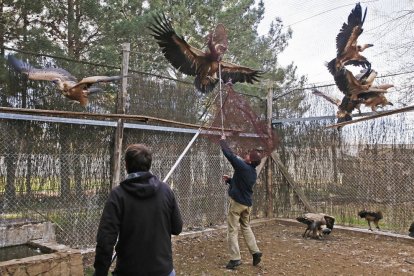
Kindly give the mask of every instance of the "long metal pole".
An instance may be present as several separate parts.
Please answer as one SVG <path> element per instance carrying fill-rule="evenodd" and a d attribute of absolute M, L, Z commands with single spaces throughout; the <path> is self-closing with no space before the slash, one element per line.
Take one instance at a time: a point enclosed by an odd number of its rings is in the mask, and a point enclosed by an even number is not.
<path fill-rule="evenodd" d="M 199 129 L 187 146 L 176 161 L 172 168 L 171 168 L 169 172 L 164 179 L 163 182 L 166 182 L 171 175 L 179 164 L 184 156 L 190 148 L 200 133 L 201 131 L 201 129 Z M 173 188 L 173 184 L 171 184 L 171 188 Z"/>

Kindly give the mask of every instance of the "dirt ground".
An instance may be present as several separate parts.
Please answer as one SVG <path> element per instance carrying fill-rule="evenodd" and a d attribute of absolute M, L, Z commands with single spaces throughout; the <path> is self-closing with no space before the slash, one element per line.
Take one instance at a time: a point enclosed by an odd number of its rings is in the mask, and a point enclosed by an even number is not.
<path fill-rule="evenodd" d="M 191 237 L 182 237 L 174 241 L 174 265 L 178 275 L 318 275 L 414 275 L 414 239 L 400 239 L 374 234 L 377 232 L 369 233 L 360 233 L 342 229 L 334 229 L 330 235 L 321 240 L 305 239 L 301 236 L 305 229 L 303 224 L 281 221 L 270 221 L 253 227 L 259 247 L 263 253 L 262 262 L 256 267 L 252 267 L 252 259 L 243 240 L 239 239 L 242 256 L 242 265 L 235 270 L 228 270 L 224 268 L 228 261 L 226 235 L 225 229 Z"/>

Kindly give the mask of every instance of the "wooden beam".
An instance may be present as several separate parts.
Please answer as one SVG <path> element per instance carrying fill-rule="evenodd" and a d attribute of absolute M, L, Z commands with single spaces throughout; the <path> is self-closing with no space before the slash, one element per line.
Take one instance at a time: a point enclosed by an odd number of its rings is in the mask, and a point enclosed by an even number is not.
<path fill-rule="evenodd" d="M 410 106 L 402 108 L 383 112 L 369 116 L 361 118 L 346 122 L 344 122 L 332 125 L 326 126 L 326 128 L 342 127 L 343 126 L 360 122 L 385 116 L 387 116 L 404 112 L 414 111 L 414 106 Z"/>
<path fill-rule="evenodd" d="M 118 185 L 120 181 L 121 161 L 122 149 L 123 143 L 124 123 L 124 119 L 119 118 L 117 122 L 117 127 L 115 132 L 114 143 L 113 157 L 112 176 L 111 184 L 112 188 Z M 118 92 L 117 107 L 117 113 L 125 114 L 125 106 L 127 95 L 127 80 L 129 59 L 130 47 L 130 43 L 123 43 L 122 46 L 123 59 L 122 62 L 122 77 L 121 88 Z"/>
<path fill-rule="evenodd" d="M 271 159 L 268 159 L 266 169 L 266 204 L 267 204 L 266 209 L 266 216 L 269 217 L 273 217 L 273 183 L 272 164 Z M 267 98 L 267 125 L 269 133 L 270 134 L 272 133 L 272 129 L 273 105 L 273 82 L 269 81 L 268 85 Z"/>
<path fill-rule="evenodd" d="M 92 119 L 115 120 L 122 119 L 130 121 L 149 122 L 156 122 L 171 125 L 181 126 L 189 128 L 198 129 L 207 129 L 211 130 L 220 131 L 218 135 L 222 135 L 221 134 L 221 128 L 215 127 L 201 126 L 201 125 L 186 123 L 154 117 L 138 115 L 118 114 L 102 114 L 83 112 L 77 112 L 54 110 L 34 109 L 14 108 L 4 107 L 0 107 L 0 113 L 4 113 L 25 114 L 32 115 L 55 116 L 70 117 L 74 118 L 85 119 L 87 118 Z M 232 132 L 242 132 L 241 130 L 229 129 L 224 129 L 225 131 Z"/>
<path fill-rule="evenodd" d="M 307 211 L 311 212 L 315 212 L 315 209 L 312 207 L 307 199 L 296 183 L 290 175 L 287 169 L 282 162 L 277 152 L 275 150 L 271 155 L 272 159 L 275 161 L 283 175 L 286 179 L 289 184 L 293 189 L 297 195 L 304 205 Z"/>

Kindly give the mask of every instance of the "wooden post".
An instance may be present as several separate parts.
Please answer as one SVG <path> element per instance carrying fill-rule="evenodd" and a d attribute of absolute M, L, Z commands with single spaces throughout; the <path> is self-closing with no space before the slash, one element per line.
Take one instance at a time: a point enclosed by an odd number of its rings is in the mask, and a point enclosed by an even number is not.
<path fill-rule="evenodd" d="M 267 204 L 266 217 L 273 217 L 273 205 L 272 172 L 272 159 L 268 157 L 267 161 L 266 170 L 266 186 Z M 268 128 L 269 134 L 271 133 L 272 129 L 272 121 L 273 111 L 272 107 L 273 99 L 273 82 L 269 81 L 267 95 L 267 114 Z"/>
<path fill-rule="evenodd" d="M 112 188 L 119 184 L 120 180 L 121 164 L 121 160 L 123 140 L 124 123 L 124 119 L 118 119 L 117 123 L 117 127 L 115 133 L 114 142 L 113 159 L 113 163 L 111 184 Z M 129 59 L 130 47 L 130 43 L 123 43 L 122 46 L 122 50 L 123 56 L 121 69 L 123 78 L 121 84 L 121 88 L 118 92 L 117 103 L 117 114 L 125 114 L 125 107 L 127 95 L 127 80 Z"/>
<path fill-rule="evenodd" d="M 307 211 L 311 212 L 315 212 L 315 210 L 311 205 L 304 194 L 294 180 L 290 175 L 287 168 L 284 165 L 282 161 L 281 161 L 278 153 L 274 151 L 271 155 L 272 159 L 275 161 L 283 175 L 289 184 L 293 189 L 297 195 L 304 205 Z"/>

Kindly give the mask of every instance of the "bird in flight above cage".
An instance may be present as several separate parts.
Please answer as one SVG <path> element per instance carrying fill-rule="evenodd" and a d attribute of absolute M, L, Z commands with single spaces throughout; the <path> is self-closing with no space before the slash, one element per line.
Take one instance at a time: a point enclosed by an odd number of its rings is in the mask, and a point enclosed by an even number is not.
<path fill-rule="evenodd" d="M 119 81 L 123 76 L 94 76 L 86 77 L 79 81 L 70 73 L 64 69 L 51 67 L 47 68 L 36 68 L 29 64 L 9 54 L 8 59 L 9 64 L 18 72 L 26 75 L 31 80 L 50 81 L 54 83 L 65 97 L 75 102 L 79 102 L 81 106 L 86 106 L 88 103 L 88 96 L 93 93 L 103 92 L 102 88 L 91 86 L 96 83 Z"/>
<path fill-rule="evenodd" d="M 253 83 L 258 80 L 262 72 L 258 70 L 253 69 L 235 64 L 222 60 L 222 58 L 228 47 L 227 33 L 223 25 L 219 23 L 214 32 L 207 35 L 207 50 L 203 51 L 188 44 L 182 36 L 177 35 L 173 28 L 170 20 L 163 14 L 154 15 L 153 22 L 148 28 L 152 31 L 152 35 L 160 46 L 165 57 L 173 66 L 181 72 L 187 75 L 195 76 L 194 84 L 197 90 L 203 93 L 207 93 L 213 90 L 220 78 L 219 65 L 221 69 L 221 78 L 224 83 L 230 82 L 234 83 L 241 82 Z"/>
<path fill-rule="evenodd" d="M 334 75 L 337 70 L 339 70 L 346 65 L 352 65 L 361 66 L 370 69 L 371 65 L 369 61 L 359 53 L 362 52 L 366 49 L 373 46 L 373 44 L 368 44 L 358 45 L 357 42 L 358 37 L 362 34 L 363 30 L 362 25 L 363 27 L 367 11 L 367 7 L 362 15 L 362 8 L 358 2 L 355 7 L 351 12 L 348 17 L 347 23 L 343 23 L 342 27 L 336 38 L 337 57 L 330 61 L 330 72 Z"/>

